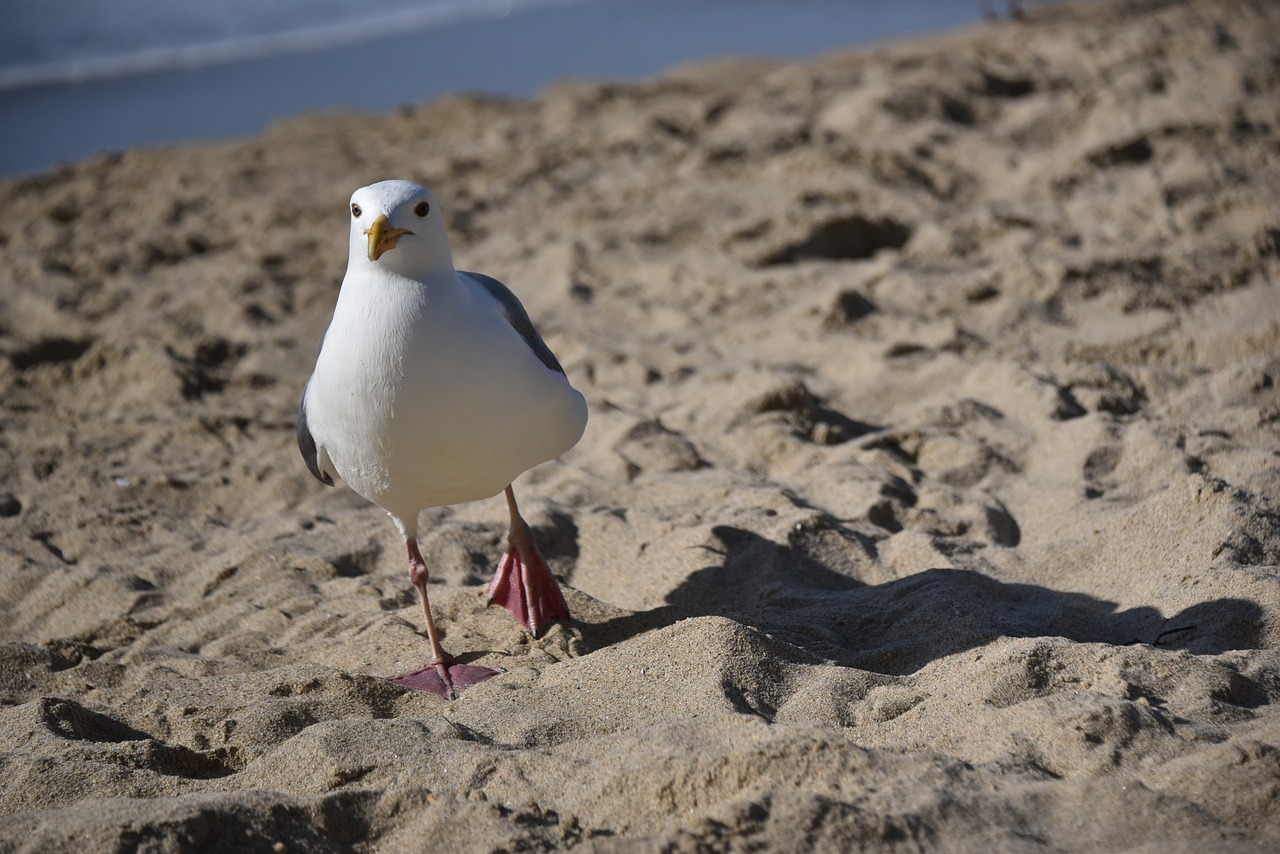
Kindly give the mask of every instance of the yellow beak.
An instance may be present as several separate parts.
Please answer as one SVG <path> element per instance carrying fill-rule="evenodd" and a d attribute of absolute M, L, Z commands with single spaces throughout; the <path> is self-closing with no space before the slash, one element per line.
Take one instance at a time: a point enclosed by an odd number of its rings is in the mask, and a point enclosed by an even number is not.
<path fill-rule="evenodd" d="M 414 234 L 410 230 L 392 227 L 386 214 L 380 214 L 364 233 L 368 236 L 368 256 L 370 261 L 376 261 L 385 253 L 395 247 L 399 238 L 407 234 Z"/>

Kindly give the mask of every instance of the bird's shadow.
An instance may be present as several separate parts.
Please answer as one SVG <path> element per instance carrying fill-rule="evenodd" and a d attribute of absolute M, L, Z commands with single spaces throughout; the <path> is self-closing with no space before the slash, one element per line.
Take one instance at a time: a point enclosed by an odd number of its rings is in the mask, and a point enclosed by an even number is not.
<path fill-rule="evenodd" d="M 869 585 L 833 570 L 811 556 L 801 545 L 776 543 L 747 530 L 720 525 L 712 530 L 723 546 L 719 561 L 694 572 L 655 609 L 581 626 L 585 647 L 596 650 L 692 616 L 724 616 L 755 628 L 815 656 L 845 666 L 893 675 L 911 674 L 936 659 L 982 646 L 1001 637 L 1061 637 L 1079 642 L 1118 645 L 1147 644 L 1205 655 L 1260 646 L 1263 609 L 1249 599 L 1225 598 L 1199 603 L 1167 618 L 1153 605 L 1117 610 L 1117 603 L 1083 593 L 1061 591 L 1034 584 L 1001 582 L 975 571 L 932 568 L 881 584 Z"/>

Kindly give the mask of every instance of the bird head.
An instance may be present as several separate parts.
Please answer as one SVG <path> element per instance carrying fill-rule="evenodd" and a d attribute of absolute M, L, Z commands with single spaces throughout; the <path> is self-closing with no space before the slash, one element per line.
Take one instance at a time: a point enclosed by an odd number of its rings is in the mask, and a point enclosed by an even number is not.
<path fill-rule="evenodd" d="M 431 190 L 409 181 L 392 180 L 361 187 L 350 199 L 351 237 L 349 266 L 378 265 L 415 279 L 438 269 L 452 269 L 452 259 L 442 214 Z"/>

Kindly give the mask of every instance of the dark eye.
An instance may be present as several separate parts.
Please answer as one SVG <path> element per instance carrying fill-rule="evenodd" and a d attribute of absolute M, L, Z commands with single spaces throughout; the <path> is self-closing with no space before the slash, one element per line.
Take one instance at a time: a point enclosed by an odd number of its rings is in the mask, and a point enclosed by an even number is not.
<path fill-rule="evenodd" d="M 426 217 L 430 210 L 430 204 L 426 201 L 421 201 L 414 207 L 414 213 L 419 217 Z"/>
<path fill-rule="evenodd" d="M 351 212 L 354 218 L 359 218 L 362 214 L 362 209 L 359 204 L 355 203 L 351 203 Z"/>

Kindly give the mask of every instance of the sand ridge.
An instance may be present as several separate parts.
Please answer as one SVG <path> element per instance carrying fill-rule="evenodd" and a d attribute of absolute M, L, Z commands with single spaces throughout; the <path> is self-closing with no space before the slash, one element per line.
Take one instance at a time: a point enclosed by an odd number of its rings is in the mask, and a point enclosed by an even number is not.
<path fill-rule="evenodd" d="M 114 154 L 0 185 L 0 763 L 0 850 L 424 850 L 444 839 L 455 850 L 1262 850 L 1280 843 L 1280 456 L 1280 57 L 1273 3 L 1087 3 L 1036 9 L 1025 20 L 790 64 L 734 58 L 681 67 L 645 83 L 563 82 L 521 102 L 460 94 L 384 116 L 321 115 L 285 122 L 254 139 Z M 506 535 L 502 500 L 431 510 L 421 520 L 437 618 L 451 652 L 509 672 L 448 702 L 382 680 L 426 663 L 419 611 L 392 524 L 354 494 L 316 486 L 293 447 L 293 413 L 345 268 L 345 200 L 354 188 L 390 176 L 421 181 L 441 197 L 460 267 L 499 276 L 517 292 L 592 410 L 579 447 L 520 479 L 523 507 L 576 617 L 534 642 L 483 594 Z"/>

